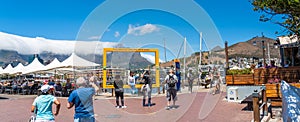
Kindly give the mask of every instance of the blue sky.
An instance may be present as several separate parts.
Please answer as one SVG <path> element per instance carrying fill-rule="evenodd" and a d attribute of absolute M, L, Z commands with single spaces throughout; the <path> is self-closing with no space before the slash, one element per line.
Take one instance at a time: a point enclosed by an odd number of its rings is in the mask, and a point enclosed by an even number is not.
<path fill-rule="evenodd" d="M 155 0 L 136 3 L 131 2 L 122 2 L 115 0 L 106 1 L 98 0 L 31 0 L 27 1 L 21 0 L 3 0 L 0 5 L 0 31 L 13 34 L 29 37 L 42 37 L 51 39 L 66 40 L 73 40 L 77 39 L 84 40 L 98 40 L 112 42 L 121 42 L 128 46 L 138 44 L 137 47 L 157 47 L 162 48 L 163 40 L 169 45 L 173 44 L 169 50 L 175 58 L 178 53 L 184 37 L 186 37 L 190 51 L 199 51 L 199 30 L 203 31 L 203 37 L 208 45 L 216 40 L 220 42 L 228 41 L 230 45 L 239 42 L 248 40 L 256 36 L 261 36 L 262 31 L 266 37 L 276 38 L 275 31 L 280 30 L 280 27 L 271 23 L 264 23 L 259 21 L 259 13 L 253 11 L 251 4 L 248 0 L 231 0 L 227 1 L 213 0 L 206 0 L 184 1 L 187 4 L 177 1 L 167 1 L 169 4 Z M 117 16 L 113 21 L 106 22 L 111 24 L 105 25 L 101 25 L 109 18 L 117 13 L 117 9 L 125 9 L 142 4 L 146 8 L 125 13 L 121 16 Z M 93 28 L 94 24 L 97 31 L 89 32 L 87 37 L 80 34 L 89 30 L 85 27 Z M 184 13 L 184 17 L 179 15 L 166 10 L 166 9 L 173 10 L 179 12 Z M 100 14 L 102 18 L 92 19 Z M 160 9 L 150 8 L 153 5 Z M 102 34 L 100 30 L 102 29 L 106 30 Z M 223 46 L 223 44 L 218 43 L 217 45 Z M 190 5 L 197 4 L 191 8 Z M 216 28 L 210 26 L 214 24 Z M 202 9 L 204 11 L 197 11 Z M 144 43 L 150 43 L 147 45 Z"/>

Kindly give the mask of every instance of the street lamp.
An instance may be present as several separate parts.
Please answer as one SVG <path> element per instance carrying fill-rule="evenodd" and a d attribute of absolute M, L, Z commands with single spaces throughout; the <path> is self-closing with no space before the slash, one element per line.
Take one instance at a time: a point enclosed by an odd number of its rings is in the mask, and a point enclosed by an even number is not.
<path fill-rule="evenodd" d="M 263 54 L 263 65 L 266 66 L 265 55 L 265 47 L 264 40 L 262 40 L 262 44 Z"/>

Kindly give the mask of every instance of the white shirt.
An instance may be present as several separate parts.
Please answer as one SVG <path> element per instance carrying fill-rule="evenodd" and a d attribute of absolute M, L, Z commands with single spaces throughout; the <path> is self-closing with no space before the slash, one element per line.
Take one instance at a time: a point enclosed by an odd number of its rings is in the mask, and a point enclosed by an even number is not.
<path fill-rule="evenodd" d="M 131 85 L 135 85 L 135 77 L 133 76 L 128 76 L 128 84 Z"/>

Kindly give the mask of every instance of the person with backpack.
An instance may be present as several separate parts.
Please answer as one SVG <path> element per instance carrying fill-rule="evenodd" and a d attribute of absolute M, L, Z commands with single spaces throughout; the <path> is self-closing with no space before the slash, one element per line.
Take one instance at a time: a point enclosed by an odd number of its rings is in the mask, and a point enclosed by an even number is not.
<path fill-rule="evenodd" d="M 114 84 L 115 91 L 116 103 L 116 108 L 125 108 L 128 107 L 124 105 L 124 91 L 123 86 L 124 84 L 122 80 L 120 75 L 118 73 L 115 77 Z M 119 101 L 119 97 L 121 100 L 121 105 L 120 107 Z"/>
<path fill-rule="evenodd" d="M 165 82 L 167 91 L 166 99 L 167 97 L 167 105 L 166 109 L 169 110 L 170 108 L 174 108 L 175 107 L 175 103 L 177 99 L 177 95 L 176 84 L 178 82 L 177 77 L 174 73 L 175 72 L 171 69 L 170 68 L 169 73 L 165 78 Z M 171 102 L 171 98 L 173 100 L 173 104 L 174 105 L 170 106 Z"/>

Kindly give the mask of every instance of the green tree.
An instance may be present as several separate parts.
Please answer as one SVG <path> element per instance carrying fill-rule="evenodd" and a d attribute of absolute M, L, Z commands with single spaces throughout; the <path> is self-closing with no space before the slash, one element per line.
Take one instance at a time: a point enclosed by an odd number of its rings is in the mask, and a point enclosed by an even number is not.
<path fill-rule="evenodd" d="M 298 39 L 300 38 L 300 4 L 299 0 L 250 0 L 253 6 L 254 6 L 253 10 L 262 13 L 262 15 L 260 17 L 260 21 L 267 22 L 269 21 L 270 22 L 277 24 L 281 26 L 286 29 L 281 33 L 284 33 L 290 36 L 293 35 L 297 35 Z M 275 33 L 278 34 L 278 32 Z"/>

